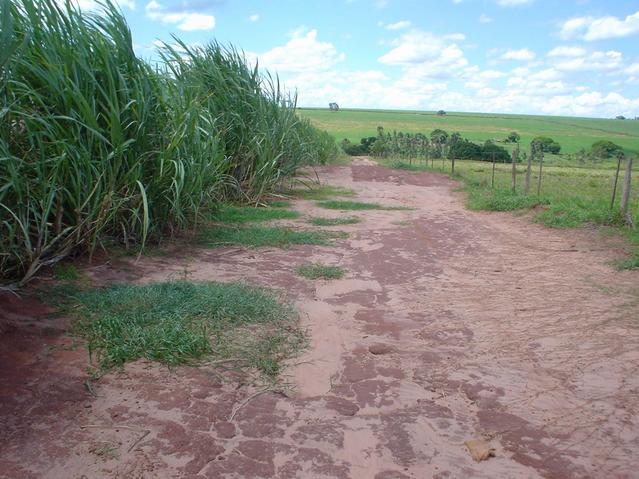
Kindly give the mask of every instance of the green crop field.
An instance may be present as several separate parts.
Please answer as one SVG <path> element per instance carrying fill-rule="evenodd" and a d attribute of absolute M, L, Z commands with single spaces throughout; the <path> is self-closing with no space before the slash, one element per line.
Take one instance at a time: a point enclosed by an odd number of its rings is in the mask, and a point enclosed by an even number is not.
<path fill-rule="evenodd" d="M 361 137 L 375 136 L 377 127 L 382 125 L 387 132 L 394 130 L 413 133 L 428 133 L 435 129 L 440 128 L 450 132 L 459 132 L 464 137 L 474 141 L 503 140 L 510 132 L 515 131 L 520 134 L 522 144 L 527 145 L 535 136 L 548 136 L 559 142 L 562 147 L 562 153 L 575 153 L 581 149 L 589 149 L 593 142 L 600 140 L 610 140 L 632 153 L 639 153 L 639 120 L 623 120 L 544 116 L 449 112 L 444 116 L 439 116 L 434 112 L 369 110 L 341 110 L 337 112 L 331 112 L 327 109 L 299 109 L 300 114 L 311 120 L 314 125 L 331 133 L 338 141 L 345 138 L 358 143 Z"/>

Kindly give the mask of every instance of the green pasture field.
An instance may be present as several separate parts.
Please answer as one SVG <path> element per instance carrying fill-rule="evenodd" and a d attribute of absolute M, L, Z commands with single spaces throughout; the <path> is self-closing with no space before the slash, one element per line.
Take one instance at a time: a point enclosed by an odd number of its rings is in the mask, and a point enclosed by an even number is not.
<path fill-rule="evenodd" d="M 444 116 L 439 116 L 434 112 L 382 110 L 353 110 L 343 109 L 338 112 L 331 112 L 327 109 L 316 109 L 306 108 L 297 110 L 301 116 L 310 120 L 315 126 L 328 131 L 338 142 L 345 138 L 358 143 L 361 138 L 376 135 L 378 126 L 383 126 L 387 132 L 398 131 L 416 133 L 430 133 L 433 129 L 442 128 L 450 133 L 458 132 L 464 137 L 474 141 L 497 140 L 502 141 L 511 131 L 517 131 L 521 136 L 521 145 L 527 147 L 535 136 L 548 136 L 559 142 L 564 154 L 575 153 L 581 149 L 589 149 L 593 142 L 600 140 L 609 140 L 620 145 L 630 153 L 639 153 L 639 120 L 625 120 L 502 114 L 449 112 Z"/>

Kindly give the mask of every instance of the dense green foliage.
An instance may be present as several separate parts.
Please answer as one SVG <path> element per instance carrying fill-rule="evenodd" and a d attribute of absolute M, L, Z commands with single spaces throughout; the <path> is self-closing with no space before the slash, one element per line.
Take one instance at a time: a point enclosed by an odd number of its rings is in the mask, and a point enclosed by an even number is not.
<path fill-rule="evenodd" d="M 605 140 L 601 140 L 594 143 L 591 148 L 592 153 L 595 157 L 603 159 L 610 158 L 624 151 L 620 146 L 610 141 Z"/>
<path fill-rule="evenodd" d="M 531 143 L 538 145 L 541 150 L 545 153 L 559 154 L 561 150 L 561 146 L 556 141 L 551 138 L 542 136 L 538 136 L 533 139 Z"/>
<path fill-rule="evenodd" d="M 488 161 L 511 162 L 511 157 L 506 149 L 489 140 L 480 145 L 461 137 L 459 133 L 450 134 L 443 129 L 435 129 L 428 136 L 422 133 L 386 132 L 382 126 L 377 126 L 377 137 L 366 137 L 361 139 L 360 144 L 355 145 L 345 138 L 340 144 L 345 153 L 352 155 L 371 155 L 377 157 L 391 157 L 403 159 L 420 159 L 424 160 L 444 158 L 467 159 L 474 159 Z"/>
<path fill-rule="evenodd" d="M 194 227 L 205 207 L 225 199 L 257 200 L 304 164 L 325 163 L 336 151 L 334 140 L 297 116 L 294 99 L 280 89 L 278 81 L 252 67 L 238 51 L 213 43 L 199 49 L 180 44 L 159 49 L 163 62 L 153 68 L 135 55 L 129 27 L 117 9 L 108 2 L 100 14 L 83 14 L 70 3 L 63 4 L 54 0 L 0 0 L 2 49 L 0 67 L 0 279 L 29 278 L 43 265 L 50 264 L 74 251 L 92 251 L 107 238 L 129 245 Z"/>
<path fill-rule="evenodd" d="M 75 330 L 87 340 L 90 353 L 100 369 L 106 370 L 140 358 L 158 361 L 171 366 L 186 363 L 211 355 L 219 360 L 228 360 L 236 365 L 258 370 L 268 376 L 275 376 L 279 372 L 280 362 L 303 344 L 303 334 L 294 326 L 295 314 L 289 305 L 282 304 L 274 292 L 237 283 L 205 283 L 171 282 L 145 285 L 119 285 L 77 293 L 68 300 L 75 314 L 80 317 Z"/>

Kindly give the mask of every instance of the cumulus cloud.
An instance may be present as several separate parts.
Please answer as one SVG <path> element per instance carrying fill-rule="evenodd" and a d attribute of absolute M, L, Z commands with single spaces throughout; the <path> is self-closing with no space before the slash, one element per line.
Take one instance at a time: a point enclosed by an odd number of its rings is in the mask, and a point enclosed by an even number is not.
<path fill-rule="evenodd" d="M 633 14 L 627 16 L 623 19 L 614 16 L 594 17 L 577 17 L 567 20 L 561 25 L 560 36 L 565 39 L 577 38 L 581 38 L 587 41 L 605 40 L 605 39 L 625 37 L 639 33 L 639 10 Z"/>
<path fill-rule="evenodd" d="M 210 30 L 215 27 L 215 17 L 212 15 L 188 11 L 180 11 L 176 12 L 167 10 L 166 8 L 155 0 L 152 0 L 146 5 L 145 10 L 147 17 L 154 21 L 157 21 L 168 24 L 175 24 L 178 29 L 185 31 Z"/>
<path fill-rule="evenodd" d="M 248 20 L 253 23 L 258 22 L 260 18 L 259 14 L 253 14 L 248 17 Z"/>
<path fill-rule="evenodd" d="M 404 29 L 410 27 L 411 23 L 411 22 L 406 20 L 402 20 L 397 22 L 385 25 L 386 30 L 399 30 Z"/>
<path fill-rule="evenodd" d="M 578 57 L 585 56 L 587 52 L 584 48 L 571 46 L 558 46 L 549 51 L 548 56 L 551 57 Z"/>
<path fill-rule="evenodd" d="M 623 63 L 623 57 L 621 53 L 617 51 L 612 50 L 608 51 L 596 51 L 586 56 L 559 59 L 554 62 L 554 67 L 559 70 L 566 71 L 612 71 L 621 68 Z"/>
<path fill-rule="evenodd" d="M 536 56 L 534 52 L 526 48 L 515 50 L 508 50 L 500 56 L 502 59 L 507 60 L 525 61 L 529 61 L 533 60 Z"/>
<path fill-rule="evenodd" d="M 467 64 L 462 51 L 455 42 L 465 39 L 463 34 L 455 34 L 439 36 L 429 32 L 414 30 L 403 35 L 391 43 L 392 49 L 378 59 L 382 64 L 391 65 L 410 66 L 429 65 L 433 66 L 438 65 L 443 67 L 448 66 L 452 68 L 463 66 Z"/>
<path fill-rule="evenodd" d="M 285 44 L 262 53 L 246 53 L 249 58 L 258 60 L 260 65 L 277 72 L 292 72 L 296 73 L 325 71 L 329 69 L 345 59 L 345 54 L 337 52 L 335 46 L 329 42 L 318 41 L 318 33 L 315 29 L 306 31 L 303 27 L 292 32 L 290 40 Z"/>

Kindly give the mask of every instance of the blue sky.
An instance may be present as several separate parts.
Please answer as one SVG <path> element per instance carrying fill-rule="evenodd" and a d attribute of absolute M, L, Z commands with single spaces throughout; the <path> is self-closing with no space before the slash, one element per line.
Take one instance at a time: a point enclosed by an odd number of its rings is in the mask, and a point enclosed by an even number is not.
<path fill-rule="evenodd" d="M 250 1 L 230 0 L 118 0 L 131 26 L 137 52 L 144 57 L 153 58 L 154 45 L 158 40 L 170 42 L 173 33 L 189 44 L 200 45 L 213 39 L 242 48 L 249 59 L 278 74 L 288 88 L 298 91 L 300 106 L 325 106 L 332 100 L 344 107 L 354 107 L 528 113 L 608 117 L 618 115 L 639 116 L 639 2 L 635 0 L 444 0 L 432 1 L 398 0 Z M 94 0 L 76 0 L 87 9 Z"/>

